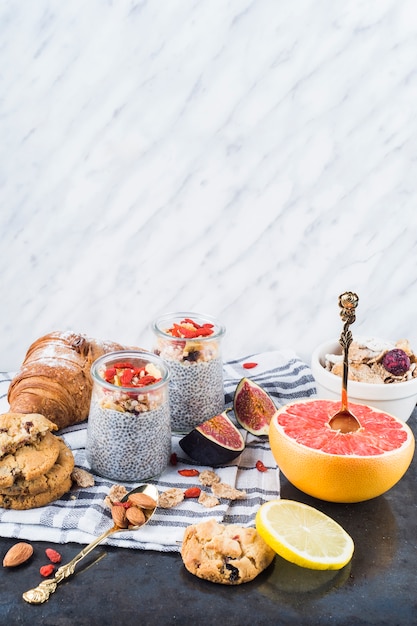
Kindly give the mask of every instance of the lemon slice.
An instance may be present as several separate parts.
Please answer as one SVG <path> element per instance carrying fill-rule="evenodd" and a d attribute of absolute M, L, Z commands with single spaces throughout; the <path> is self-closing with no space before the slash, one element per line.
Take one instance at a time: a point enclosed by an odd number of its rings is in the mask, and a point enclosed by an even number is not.
<path fill-rule="evenodd" d="M 302 567 L 319 570 L 341 569 L 350 561 L 354 550 L 354 544 L 352 538 L 337 522 L 313 507 L 292 500 L 278 499 L 264 503 L 257 512 L 256 519 L 256 528 L 259 534 L 274 551 L 285 559 Z"/>

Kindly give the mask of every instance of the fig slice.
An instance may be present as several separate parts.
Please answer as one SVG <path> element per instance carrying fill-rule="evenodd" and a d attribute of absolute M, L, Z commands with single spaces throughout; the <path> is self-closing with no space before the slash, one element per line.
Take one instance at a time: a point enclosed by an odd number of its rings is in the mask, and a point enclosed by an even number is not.
<path fill-rule="evenodd" d="M 214 467 L 226 464 L 230 462 L 239 456 L 245 447 L 245 441 L 240 431 L 233 423 L 227 415 L 227 410 L 219 414 L 195 427 L 191 432 L 186 435 L 179 441 L 179 445 L 188 456 L 200 464 L 206 465 Z"/>
<path fill-rule="evenodd" d="M 247 378 L 242 378 L 235 391 L 233 403 L 235 416 L 238 423 L 249 432 L 257 436 L 268 435 L 269 427 L 270 422 L 277 409 L 272 399 L 264 389 L 254 381 Z"/>

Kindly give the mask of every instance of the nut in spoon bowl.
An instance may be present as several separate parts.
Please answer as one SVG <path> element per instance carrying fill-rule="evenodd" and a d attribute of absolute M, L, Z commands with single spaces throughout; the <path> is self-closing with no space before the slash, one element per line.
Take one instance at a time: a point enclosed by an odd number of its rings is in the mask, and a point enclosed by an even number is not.
<path fill-rule="evenodd" d="M 149 521 L 157 508 L 159 495 L 156 487 L 152 485 L 140 485 L 126 494 L 119 504 L 113 505 L 112 510 L 112 514 L 114 525 L 107 530 L 85 547 L 68 563 L 60 567 L 53 578 L 42 581 L 38 586 L 23 593 L 23 599 L 30 604 L 39 604 L 44 603 L 55 590 L 60 582 L 74 573 L 76 565 L 96 547 L 112 534 L 122 531 L 134 531 L 139 529 Z M 129 502 L 130 507 L 122 506 Z"/>

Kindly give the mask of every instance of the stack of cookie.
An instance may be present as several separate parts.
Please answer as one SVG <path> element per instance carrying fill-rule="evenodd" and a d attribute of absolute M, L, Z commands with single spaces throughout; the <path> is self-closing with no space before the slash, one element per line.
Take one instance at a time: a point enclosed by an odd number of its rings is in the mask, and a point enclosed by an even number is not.
<path fill-rule="evenodd" d="M 0 415 L 0 507 L 4 508 L 22 510 L 30 509 L 46 505 L 59 498 L 70 490 L 72 483 L 71 474 L 74 467 L 74 460 L 72 452 L 60 438 L 54 435 L 52 431 L 57 430 L 57 426 L 41 414 L 26 414 L 10 412 Z"/>

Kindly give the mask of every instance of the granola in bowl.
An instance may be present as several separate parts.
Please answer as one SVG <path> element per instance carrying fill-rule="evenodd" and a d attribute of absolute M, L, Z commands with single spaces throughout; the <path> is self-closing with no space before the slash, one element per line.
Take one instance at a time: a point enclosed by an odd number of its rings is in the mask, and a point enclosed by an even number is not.
<path fill-rule="evenodd" d="M 371 406 L 395 416 L 406 422 L 416 407 L 417 397 L 417 357 L 407 340 L 392 342 L 354 337 L 349 350 L 349 368 L 348 391 L 349 402 Z M 342 349 L 338 340 L 334 339 L 316 346 L 311 358 L 311 369 L 315 382 L 317 396 L 324 399 L 341 400 L 343 362 Z"/>
<path fill-rule="evenodd" d="M 385 384 L 404 382 L 417 377 L 417 357 L 414 353 L 407 339 L 401 339 L 394 343 L 373 338 L 355 338 L 352 342 L 349 349 L 349 379 L 358 382 Z M 327 370 L 336 375 L 342 376 L 343 368 L 343 354 L 326 354 L 324 365 Z"/>

